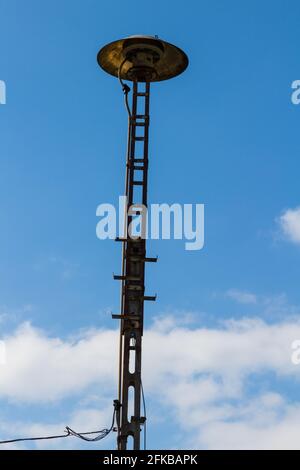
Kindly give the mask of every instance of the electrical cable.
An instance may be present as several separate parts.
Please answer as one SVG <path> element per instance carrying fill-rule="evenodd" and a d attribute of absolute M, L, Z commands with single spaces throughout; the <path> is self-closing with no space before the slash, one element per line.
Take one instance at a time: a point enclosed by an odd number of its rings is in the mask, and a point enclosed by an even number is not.
<path fill-rule="evenodd" d="M 61 435 L 43 436 L 39 437 L 19 438 L 7 440 L 0 441 L 0 444 L 4 444 L 20 442 L 29 441 L 47 440 L 64 438 L 72 436 L 77 437 L 83 440 L 91 442 L 95 442 L 101 440 L 109 435 L 113 429 L 115 420 L 116 410 L 114 410 L 113 415 L 111 427 L 108 429 L 104 429 L 99 431 L 95 431 L 79 433 L 76 432 L 67 426 L 66 429 L 65 434 Z M 99 435 L 93 438 L 84 437 L 93 434 L 97 434 Z"/>
<path fill-rule="evenodd" d="M 101 440 L 107 436 L 113 429 L 115 420 L 115 417 L 116 411 L 114 410 L 112 422 L 111 427 L 108 429 L 104 429 L 98 432 L 99 435 L 93 438 L 85 437 L 88 434 L 93 434 L 96 432 L 90 433 L 78 433 L 67 426 L 66 431 L 71 435 L 79 438 L 85 441 L 92 442 L 96 442 Z"/>
<path fill-rule="evenodd" d="M 62 435 L 58 435 L 42 437 L 23 438 L 19 438 L 1 441 L 0 440 L 0 444 L 15 443 L 17 442 L 30 441 L 42 440 L 55 439 L 69 437 L 71 433 L 67 432 L 67 434 Z"/>
<path fill-rule="evenodd" d="M 128 101 L 128 93 L 130 92 L 130 88 L 127 84 L 126 85 L 122 79 L 121 75 L 122 69 L 124 65 L 127 61 L 129 59 L 125 58 L 121 64 L 118 70 L 118 78 L 123 90 L 125 98 L 125 105 L 129 116 L 131 119 L 131 112 Z"/>

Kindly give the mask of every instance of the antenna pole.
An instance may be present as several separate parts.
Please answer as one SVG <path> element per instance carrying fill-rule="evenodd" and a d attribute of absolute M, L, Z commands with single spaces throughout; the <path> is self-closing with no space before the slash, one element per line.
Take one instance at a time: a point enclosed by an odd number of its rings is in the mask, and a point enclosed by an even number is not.
<path fill-rule="evenodd" d="M 117 441 L 119 450 L 127 450 L 128 438 L 132 437 L 134 450 L 140 450 L 141 425 L 146 426 L 146 416 L 141 416 L 141 397 L 145 406 L 141 376 L 144 300 L 156 300 L 155 296 L 145 295 L 145 262 L 156 262 L 157 258 L 146 258 L 147 218 L 148 154 L 150 82 L 157 82 L 170 79 L 182 73 L 188 67 L 188 57 L 181 49 L 155 36 L 135 35 L 109 43 L 101 48 L 97 56 L 98 65 L 106 72 L 118 78 L 125 94 L 127 111 L 129 115 L 129 126 L 125 184 L 126 206 L 125 222 L 126 228 L 125 233 L 116 240 L 123 242 L 121 275 L 113 277 L 121 282 L 121 303 L 120 314 L 112 316 L 120 321 L 119 374 L 119 396 L 115 403 L 118 437 Z M 132 236 L 131 224 L 139 213 L 140 237 Z M 132 110 L 129 109 L 127 98 L 129 87 L 122 80 L 133 82 L 133 93 Z"/>
<path fill-rule="evenodd" d="M 128 148 L 125 190 L 127 201 L 125 237 L 117 240 L 123 241 L 122 260 L 122 275 L 114 277 L 121 281 L 121 315 L 112 316 L 121 321 L 120 336 L 119 389 L 119 399 L 121 407 L 120 414 L 120 425 L 118 429 L 118 450 L 126 450 L 129 436 L 133 437 L 133 450 L 140 450 L 140 442 L 141 426 L 145 423 L 146 417 L 141 415 L 141 400 L 142 382 L 141 377 L 144 300 L 155 300 L 155 297 L 145 296 L 145 262 L 157 260 L 152 258 L 146 258 L 146 241 L 144 236 L 137 238 L 131 237 L 130 226 L 134 215 L 127 209 L 135 207 L 134 214 L 141 213 L 141 230 L 143 236 L 146 220 L 146 215 L 144 210 L 147 206 L 148 159 L 149 112 L 150 82 L 144 83 L 133 81 L 133 88 L 132 109 L 129 118 Z"/>

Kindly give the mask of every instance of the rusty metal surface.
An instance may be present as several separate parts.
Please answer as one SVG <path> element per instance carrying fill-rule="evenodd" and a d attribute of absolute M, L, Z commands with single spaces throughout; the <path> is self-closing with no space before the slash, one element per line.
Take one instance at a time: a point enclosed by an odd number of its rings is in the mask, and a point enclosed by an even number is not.
<path fill-rule="evenodd" d="M 152 72 L 150 75 L 139 75 L 139 81 L 160 81 L 169 79 L 182 73 L 188 67 L 188 57 L 183 51 L 176 46 L 155 37 L 147 36 L 133 36 L 128 38 L 117 40 L 103 47 L 99 52 L 97 58 L 100 67 L 113 76 L 117 76 L 121 65 L 124 61 L 120 77 L 124 80 L 134 81 L 136 75 L 131 71 L 134 65 L 132 61 L 132 48 L 139 47 L 149 51 L 153 50 L 154 58 L 153 63 L 148 65 Z M 126 57 L 130 58 L 124 63 Z"/>
<path fill-rule="evenodd" d="M 155 300 L 155 297 L 145 296 L 145 262 L 156 259 L 146 257 L 146 240 L 142 238 L 132 239 L 128 236 L 121 240 L 123 244 L 123 273 L 119 276 L 115 276 L 115 279 L 121 280 L 121 315 L 116 315 L 112 317 L 121 321 L 121 339 L 119 399 L 121 404 L 120 417 L 120 424 L 118 438 L 118 450 L 127 449 L 129 435 L 133 437 L 133 446 L 135 450 L 140 449 L 140 439 L 141 427 L 145 420 L 145 416 L 141 416 L 141 383 L 142 346 L 144 307 L 144 300 Z M 134 204 L 142 204 L 147 207 L 148 158 L 149 110 L 150 84 L 146 82 L 144 92 L 139 91 L 140 83 L 134 82 L 133 91 L 132 113 L 129 119 L 129 137 L 125 191 L 127 198 L 128 208 Z M 133 414 L 129 417 L 129 390 L 132 386 L 134 393 L 133 403 L 134 409 Z M 134 371 L 130 371 L 130 357 L 133 353 L 134 357 Z M 132 215 L 127 215 L 127 227 L 132 219 Z M 137 115 L 137 110 L 143 107 L 143 114 Z M 137 139 L 137 126 L 139 130 L 139 136 L 143 139 Z M 136 165 L 137 161 L 140 164 L 142 159 L 142 166 Z M 136 180 L 140 182 L 139 186 L 135 185 Z"/>

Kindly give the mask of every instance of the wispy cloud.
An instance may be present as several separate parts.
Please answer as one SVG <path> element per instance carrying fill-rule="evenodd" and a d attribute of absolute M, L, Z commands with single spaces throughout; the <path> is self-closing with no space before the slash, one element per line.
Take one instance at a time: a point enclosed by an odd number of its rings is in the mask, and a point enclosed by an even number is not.
<path fill-rule="evenodd" d="M 246 304 L 255 305 L 255 309 L 258 313 L 260 318 L 264 318 L 270 321 L 278 320 L 280 319 L 297 317 L 300 312 L 300 308 L 298 305 L 294 305 L 289 302 L 287 295 L 283 292 L 279 294 L 259 295 L 255 293 L 247 291 L 243 291 L 236 289 L 230 289 L 225 294 L 225 296 L 240 304 Z"/>
<path fill-rule="evenodd" d="M 226 296 L 234 300 L 239 303 L 246 304 L 256 304 L 257 300 L 257 296 L 254 294 L 249 292 L 243 291 L 236 289 L 231 289 L 226 292 Z"/>
<path fill-rule="evenodd" d="M 78 275 L 80 266 L 79 264 L 71 261 L 60 256 L 51 255 L 47 257 L 41 258 L 38 262 L 34 263 L 34 269 L 37 271 L 49 274 L 49 269 L 52 269 L 56 276 L 57 276 L 63 281 L 68 281 L 72 279 Z"/>
<path fill-rule="evenodd" d="M 9 308 L 5 306 L 0 306 L 0 324 L 1 326 L 9 324 L 14 324 L 19 323 L 25 320 L 25 318 L 24 317 L 32 312 L 34 308 L 32 304 L 27 304 L 17 308 Z"/>
<path fill-rule="evenodd" d="M 277 219 L 281 232 L 286 239 L 296 244 L 300 244 L 300 207 L 297 207 L 293 209 L 288 209 Z"/>

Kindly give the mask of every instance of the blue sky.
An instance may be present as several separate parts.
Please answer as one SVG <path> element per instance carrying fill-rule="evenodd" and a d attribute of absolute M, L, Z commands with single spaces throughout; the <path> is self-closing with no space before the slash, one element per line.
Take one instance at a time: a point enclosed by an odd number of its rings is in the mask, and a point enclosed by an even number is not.
<path fill-rule="evenodd" d="M 96 53 L 107 42 L 133 34 L 155 34 L 185 50 L 191 63 L 184 74 L 168 82 L 153 84 L 151 102 L 149 201 L 159 203 L 205 203 L 205 248 L 200 251 L 184 251 L 184 241 L 149 241 L 148 256 L 159 256 L 159 263 L 147 268 L 147 290 L 150 295 L 157 292 L 159 300 L 145 309 L 146 325 L 150 333 L 161 328 L 155 318 L 170 319 L 170 325 L 162 330 L 168 336 L 175 328 L 183 328 L 185 332 L 233 332 L 232 319 L 251 334 L 261 328 L 250 322 L 262 321 L 268 336 L 273 327 L 298 331 L 300 255 L 299 172 L 299 140 L 300 108 L 291 103 L 291 83 L 299 77 L 299 39 L 300 7 L 297 1 L 187 1 L 120 2 L 37 0 L 0 0 L 0 79 L 6 82 L 8 104 L 0 106 L 1 141 L 0 178 L 1 197 L 0 334 L 10 341 L 20 338 L 21 343 L 35 331 L 40 339 L 59 338 L 62 344 L 84 337 L 115 329 L 109 314 L 119 312 L 119 284 L 111 279 L 120 269 L 120 246 L 112 241 L 99 241 L 95 234 L 97 205 L 104 202 L 116 203 L 123 190 L 127 119 L 119 82 L 98 68 Z M 42 404 L 31 391 L 25 398 L 14 389 L 14 379 L 3 375 L 10 385 L 0 387 L 0 415 L 12 435 L 16 421 L 23 432 L 66 422 L 81 406 L 86 410 L 105 409 L 114 392 L 113 371 L 105 397 L 101 395 L 96 372 L 82 388 L 79 371 L 76 391 L 68 389 Z M 183 404 L 174 401 L 174 410 L 168 410 L 168 400 L 158 403 L 149 381 L 149 427 L 149 447 L 179 447 L 183 443 L 207 448 L 218 442 L 221 417 L 216 430 L 211 423 L 195 423 L 196 428 L 204 427 L 212 440 L 185 438 L 189 433 L 180 417 Z M 266 376 L 254 379 L 249 376 L 237 395 L 225 395 L 219 402 L 236 399 L 245 410 L 248 404 L 265 403 L 263 393 L 276 395 L 273 405 L 284 406 L 285 416 L 289 415 L 291 406 L 297 407 L 298 372 L 294 366 L 289 374 L 268 363 Z M 289 369 L 290 334 L 281 342 Z M 248 420 L 246 425 L 248 439 L 257 424 Z M 250 371 L 243 362 L 238 373 L 239 379 Z M 216 373 L 200 369 L 197 374 L 207 377 Z M 83 403 L 87 395 L 94 398 L 94 405 Z M 194 358 L 205 353 L 200 344 Z M 265 446 L 278 446 L 277 437 Z M 21 389 L 24 384 L 15 379 L 16 388 Z M 188 384 L 197 379 L 194 370 Z M 198 410 L 209 405 L 197 402 Z M 168 420 L 158 418 L 166 411 Z"/>

